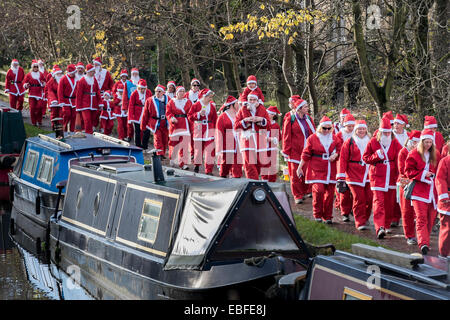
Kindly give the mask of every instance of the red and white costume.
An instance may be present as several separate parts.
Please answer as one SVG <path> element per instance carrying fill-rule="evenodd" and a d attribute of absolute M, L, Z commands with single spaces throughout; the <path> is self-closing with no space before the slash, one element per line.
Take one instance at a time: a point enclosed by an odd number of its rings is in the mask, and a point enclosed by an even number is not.
<path fill-rule="evenodd" d="M 279 142 L 281 138 L 281 129 L 279 125 L 275 120 L 271 120 L 271 129 L 267 132 L 268 148 L 267 156 L 270 159 L 269 166 L 262 168 L 261 177 L 262 181 L 276 182 L 277 178 L 278 166 L 278 150 Z M 266 109 L 269 115 L 276 115 L 280 117 L 281 113 L 276 106 L 270 106 Z"/>
<path fill-rule="evenodd" d="M 46 85 L 46 89 L 47 93 L 46 93 L 50 110 L 50 118 L 52 123 L 57 123 L 62 125 L 63 121 L 63 109 L 59 102 L 58 95 L 58 87 L 61 80 L 62 70 L 58 67 L 54 68 L 49 80 Z"/>
<path fill-rule="evenodd" d="M 192 105 L 197 102 L 199 98 L 200 90 L 195 91 L 191 89 L 185 94 L 184 98 L 186 98 L 190 100 L 192 104 Z M 195 84 L 200 85 L 200 81 L 198 79 L 194 78 L 191 82 L 191 86 Z"/>
<path fill-rule="evenodd" d="M 58 100 L 59 104 L 62 109 L 63 113 L 63 126 L 65 131 L 75 131 L 76 111 L 76 80 L 74 76 L 76 71 L 75 69 L 75 65 L 71 64 L 67 66 L 67 74 L 60 79 L 58 86 Z"/>
<path fill-rule="evenodd" d="M 47 82 L 51 79 L 52 75 L 45 69 L 44 63 L 42 60 L 38 60 L 39 70 L 44 76 L 44 77 L 46 84 L 43 91 L 42 95 L 42 99 L 39 101 L 40 109 L 42 114 L 42 118 L 46 113 L 47 109 L 47 100 L 48 102 L 46 91 Z"/>
<path fill-rule="evenodd" d="M 351 114 L 350 110 L 346 109 L 348 108 L 343 108 L 341 111 L 339 117 L 340 115 L 341 122 L 335 122 L 334 125 L 334 134 L 338 134 L 341 130 L 342 128 L 343 130 L 343 125 L 341 123 L 343 119 L 347 114 Z"/>
<path fill-rule="evenodd" d="M 122 108 L 122 96 L 124 92 L 124 89 L 126 81 L 122 81 L 121 79 L 115 83 L 112 89 L 112 92 L 114 97 L 114 101 L 115 107 L 113 113 L 117 120 L 117 126 L 118 138 L 122 140 L 128 136 L 127 131 L 127 114 Z M 120 77 L 124 76 L 128 76 L 128 75 L 126 70 L 122 70 L 120 76 Z"/>
<path fill-rule="evenodd" d="M 283 120 L 282 133 L 282 154 L 287 162 L 290 180 L 291 191 L 295 200 L 299 199 L 303 199 L 304 195 L 308 193 L 309 186 L 304 183 L 304 176 L 300 177 L 297 174 L 297 170 L 301 160 L 301 156 L 306 143 L 307 138 L 311 135 L 315 133 L 315 126 L 313 121 L 307 113 L 304 118 L 300 118 L 297 113 L 297 109 L 301 108 L 308 103 L 297 95 L 290 98 L 296 109 L 286 113 Z"/>
<path fill-rule="evenodd" d="M 143 94 L 136 90 L 132 93 L 129 101 L 128 110 L 128 122 L 130 123 L 134 123 L 141 124 L 143 115 L 144 105 L 145 107 L 145 102 L 147 99 L 152 97 L 152 93 L 151 93 L 150 89 L 146 89 Z"/>
<path fill-rule="evenodd" d="M 33 125 L 40 124 L 42 123 L 42 105 L 40 102 L 43 98 L 45 84 L 45 80 L 44 76 L 41 72 L 37 71 L 30 71 L 25 77 L 23 81 L 24 88 L 28 88 L 28 96 L 30 109 L 30 113 L 31 121 Z M 36 60 L 33 60 L 32 67 L 38 65 Z"/>
<path fill-rule="evenodd" d="M 100 118 L 100 122 L 101 128 L 104 134 L 109 135 L 111 134 L 114 126 L 114 122 L 115 116 L 114 111 L 117 108 L 114 103 L 113 93 L 109 90 L 104 92 L 102 102 L 103 106 L 101 109 Z"/>
<path fill-rule="evenodd" d="M 435 180 L 435 185 L 437 190 L 438 198 L 438 211 L 440 215 L 439 249 L 439 255 L 446 257 L 450 255 L 450 202 L 447 201 L 450 199 L 449 195 L 450 187 L 450 156 L 447 156 L 441 160 L 439 164 Z"/>
<path fill-rule="evenodd" d="M 261 90 L 257 85 L 257 81 L 256 76 L 252 75 L 250 75 L 247 80 L 247 86 L 244 90 L 241 95 L 241 97 L 243 101 L 247 101 L 248 95 L 251 94 L 258 96 L 258 102 L 263 105 L 264 105 L 265 99 L 263 94 Z M 255 84 L 255 87 L 252 89 L 251 90 L 248 86 L 248 84 L 253 83 Z"/>
<path fill-rule="evenodd" d="M 11 108 L 16 109 L 21 111 L 23 108 L 24 96 L 26 91 L 23 87 L 23 82 L 25 75 L 23 68 L 18 65 L 18 60 L 14 59 L 13 58 L 10 69 L 7 72 L 5 82 L 5 93 L 9 94 L 10 106 Z"/>
<path fill-rule="evenodd" d="M 438 151 L 441 152 L 445 144 L 445 140 L 443 137 L 442 133 L 438 131 L 435 131 L 438 126 L 437 121 L 434 116 L 425 116 L 424 129 L 433 129 L 434 131 L 433 135 L 434 137 L 435 145 Z"/>

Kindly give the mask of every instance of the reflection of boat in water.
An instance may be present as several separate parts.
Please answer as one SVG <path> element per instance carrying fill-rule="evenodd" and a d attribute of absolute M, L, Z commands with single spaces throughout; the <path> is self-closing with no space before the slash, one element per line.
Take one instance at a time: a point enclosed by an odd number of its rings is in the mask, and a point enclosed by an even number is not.
<path fill-rule="evenodd" d="M 50 249 L 53 261 L 64 270 L 73 264 L 80 268 L 80 284 L 97 299 L 197 299 L 264 298 L 278 296 L 277 280 L 281 275 L 306 269 L 309 253 L 288 213 L 266 182 L 241 179 L 226 179 L 216 180 L 201 176 L 185 175 L 180 171 L 167 170 L 165 177 L 155 155 L 152 167 L 133 164 L 134 163 L 72 167 L 67 187 L 66 197 L 62 214 L 58 220 L 50 220 Z"/>
<path fill-rule="evenodd" d="M 27 139 L 23 148 L 18 162 L 13 171 L 9 173 L 13 199 L 13 205 L 11 219 L 11 233 L 17 242 L 23 245 L 28 251 L 39 254 L 47 241 L 46 233 L 50 217 L 55 211 L 56 206 L 61 207 L 65 197 L 59 197 L 61 203 L 57 204 L 58 194 L 62 189 L 58 183 L 67 180 L 70 166 L 86 163 L 106 163 L 125 162 L 129 161 L 143 164 L 144 160 L 142 150 L 118 139 L 95 133 L 93 135 L 78 133 L 66 135 L 62 141 L 54 138 L 55 134 L 41 135 Z"/>

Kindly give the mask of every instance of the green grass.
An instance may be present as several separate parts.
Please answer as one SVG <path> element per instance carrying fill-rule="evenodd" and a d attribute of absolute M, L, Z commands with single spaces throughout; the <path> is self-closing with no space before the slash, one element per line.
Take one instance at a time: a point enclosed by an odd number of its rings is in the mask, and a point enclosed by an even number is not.
<path fill-rule="evenodd" d="M 24 123 L 26 134 L 27 138 L 36 136 L 39 134 L 47 134 L 52 133 L 52 131 L 41 129 L 30 124 L 26 123 Z"/>

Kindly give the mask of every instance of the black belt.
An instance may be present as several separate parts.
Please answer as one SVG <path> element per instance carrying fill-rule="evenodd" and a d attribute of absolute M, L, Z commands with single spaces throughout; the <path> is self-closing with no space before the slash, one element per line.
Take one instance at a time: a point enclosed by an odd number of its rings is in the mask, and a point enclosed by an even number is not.
<path fill-rule="evenodd" d="M 158 120 L 165 120 L 166 118 L 166 116 L 162 115 L 164 116 L 158 117 L 152 117 L 153 119 Z"/>
<path fill-rule="evenodd" d="M 385 163 L 388 162 L 394 162 L 394 160 L 382 160 L 377 162 L 373 165 L 375 165 L 379 163 L 387 164 Z"/>
<path fill-rule="evenodd" d="M 211 121 L 203 120 L 197 120 L 194 122 L 204 124 L 211 123 Z"/>
<path fill-rule="evenodd" d="M 87 95 L 94 96 L 97 94 L 95 93 L 87 92 L 83 92 L 83 94 Z"/>
<path fill-rule="evenodd" d="M 187 118 L 187 115 L 185 114 L 176 114 L 178 115 L 174 115 L 174 117 L 179 118 Z"/>
<path fill-rule="evenodd" d="M 17 83 L 21 83 L 23 81 L 17 81 L 11 80 L 11 84 Z"/>
<path fill-rule="evenodd" d="M 39 84 L 30 84 L 30 87 L 43 87 Z"/>
<path fill-rule="evenodd" d="M 366 164 L 362 161 L 356 161 L 350 160 L 349 162 L 353 163 L 357 163 L 361 165 L 362 166 L 363 166 Z"/>
<path fill-rule="evenodd" d="M 67 99 L 74 99 L 77 97 L 73 96 L 64 96 L 66 95 L 62 96 Z"/>
<path fill-rule="evenodd" d="M 322 160 L 327 160 L 329 159 L 329 155 L 325 154 L 312 154 L 313 157 L 318 157 L 324 159 Z M 327 157 L 324 157 L 325 156 Z"/>

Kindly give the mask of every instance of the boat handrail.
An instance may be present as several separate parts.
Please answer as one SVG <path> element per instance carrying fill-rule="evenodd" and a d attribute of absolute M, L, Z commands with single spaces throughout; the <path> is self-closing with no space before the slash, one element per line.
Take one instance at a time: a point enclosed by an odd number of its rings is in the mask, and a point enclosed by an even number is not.
<path fill-rule="evenodd" d="M 130 146 L 130 143 L 121 140 L 104 134 L 96 132 L 94 132 L 93 135 L 96 138 L 106 141 L 122 145 L 128 147 Z"/>
<path fill-rule="evenodd" d="M 64 148 L 68 149 L 72 149 L 72 146 L 68 144 L 54 138 L 47 136 L 43 134 L 38 134 L 38 137 L 43 140 L 57 145 Z"/>

